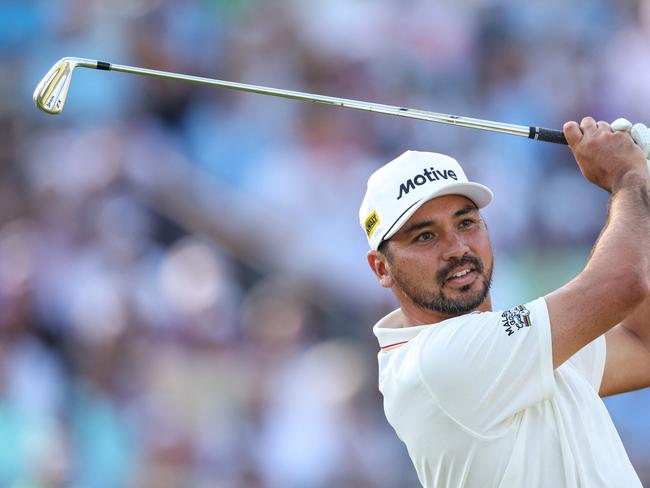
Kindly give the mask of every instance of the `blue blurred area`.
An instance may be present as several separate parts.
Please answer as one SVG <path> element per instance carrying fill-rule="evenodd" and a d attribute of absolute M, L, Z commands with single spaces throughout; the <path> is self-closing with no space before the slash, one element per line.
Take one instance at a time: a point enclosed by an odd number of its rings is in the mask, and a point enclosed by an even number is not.
<path fill-rule="evenodd" d="M 332 2 L 232 0 L 45 0 L 0 2 L 0 364 L 0 485 L 14 487 L 387 487 L 410 487 L 418 484 L 405 450 L 384 419 L 376 382 L 376 345 L 370 326 L 396 303 L 375 281 L 365 262 L 367 245 L 356 218 L 368 174 L 408 148 L 446 152 L 460 160 L 469 176 L 492 187 L 496 199 L 485 211 L 498 261 L 492 301 L 499 308 L 525 302 L 560 286 L 581 269 L 604 220 L 607 196 L 583 180 L 567 149 L 507 136 L 121 74 L 78 70 L 64 113 L 53 118 L 37 111 L 30 100 L 33 87 L 59 57 L 74 56 L 522 124 L 560 128 L 565 120 L 582 118 L 646 120 L 650 109 L 650 1 L 640 0 L 523 3 L 504 0 L 461 2 L 338 0 Z M 607 405 L 641 478 L 650 485 L 650 398 L 645 390 L 608 399 Z"/>

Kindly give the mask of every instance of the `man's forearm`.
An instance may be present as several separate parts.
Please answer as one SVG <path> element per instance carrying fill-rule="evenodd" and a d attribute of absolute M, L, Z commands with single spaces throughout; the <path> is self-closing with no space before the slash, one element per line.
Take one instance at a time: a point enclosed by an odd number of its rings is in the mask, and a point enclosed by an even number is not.
<path fill-rule="evenodd" d="M 631 174 L 620 181 L 611 198 L 607 224 L 600 237 L 584 270 L 565 286 L 546 296 L 552 327 L 554 368 L 559 366 L 577 351 L 621 322 L 646 300 L 650 289 L 649 259 L 648 252 L 650 248 L 650 199 L 648 193 L 647 176 Z"/>
<path fill-rule="evenodd" d="M 634 334 L 650 353 L 650 296 L 649 296 L 625 318 L 621 325 Z M 645 249 L 646 261 L 648 264 L 647 274 L 650 278 L 650 245 Z M 650 218 L 650 210 L 646 217 Z M 643 226 L 639 231 L 643 233 Z"/>
<path fill-rule="evenodd" d="M 593 250 L 587 266 L 599 263 L 602 271 L 609 275 L 621 267 L 634 268 L 634 273 L 640 273 L 650 280 L 650 183 L 644 175 L 633 173 L 628 173 L 617 182 L 617 187 L 613 188 L 609 208 L 607 223 Z"/>
<path fill-rule="evenodd" d="M 625 318 L 625 320 L 620 324 L 634 334 L 650 353 L 650 295 Z M 648 232 L 646 237 L 650 237 L 650 230 L 645 229 L 642 224 L 639 229 L 635 229 L 630 238 L 635 239 L 639 237 L 644 238 L 643 233 Z M 646 276 L 650 276 L 650 245 L 644 249 L 646 265 Z M 647 209 L 640 208 L 641 211 L 648 210 L 647 214 L 640 216 L 642 221 L 650 217 L 650 202 Z"/>
<path fill-rule="evenodd" d="M 650 186 L 645 176 L 628 172 L 613 189 L 610 201 L 607 223 L 593 249 L 589 260 L 582 274 L 591 278 L 587 281 L 592 285 L 607 287 L 602 291 L 611 298 L 625 293 L 625 286 L 630 283 L 629 277 L 636 276 L 648 283 L 650 278 Z"/>

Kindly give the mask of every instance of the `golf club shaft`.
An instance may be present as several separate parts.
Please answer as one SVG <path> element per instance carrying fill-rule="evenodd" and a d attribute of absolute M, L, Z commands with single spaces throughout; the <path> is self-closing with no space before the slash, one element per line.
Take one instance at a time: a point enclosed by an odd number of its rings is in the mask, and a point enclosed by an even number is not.
<path fill-rule="evenodd" d="M 90 60 L 85 60 L 77 66 L 148 76 L 159 78 L 178 80 L 242 91 L 291 99 L 318 103 L 403 117 L 509 134 L 526 137 L 532 139 L 562 144 L 567 144 L 562 131 L 532 126 L 523 126 L 439 113 L 408 108 L 327 96 L 227 81 L 176 73 L 122 65 L 99 61 L 93 66 L 95 62 Z"/>

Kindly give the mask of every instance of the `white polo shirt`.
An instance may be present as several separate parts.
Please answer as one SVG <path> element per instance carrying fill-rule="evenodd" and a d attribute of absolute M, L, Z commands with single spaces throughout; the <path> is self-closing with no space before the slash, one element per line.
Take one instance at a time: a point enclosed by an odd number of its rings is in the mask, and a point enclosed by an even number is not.
<path fill-rule="evenodd" d="M 426 488 L 554 487 L 602 487 L 641 488 L 641 483 L 632 466 L 606 409 L 598 394 L 605 363 L 605 338 L 601 337 L 584 348 L 557 369 L 553 371 L 550 324 L 545 300 L 541 298 L 508 311 L 472 313 L 431 325 L 401 327 L 403 317 L 399 308 L 379 321 L 373 329 L 382 349 L 379 354 L 379 388 L 383 395 L 386 417 L 406 446 L 421 483 Z"/>

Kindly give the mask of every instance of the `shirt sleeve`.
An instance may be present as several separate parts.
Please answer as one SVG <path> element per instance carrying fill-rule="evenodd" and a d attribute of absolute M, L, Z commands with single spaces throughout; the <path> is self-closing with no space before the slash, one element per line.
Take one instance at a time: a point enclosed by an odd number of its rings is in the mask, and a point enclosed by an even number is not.
<path fill-rule="evenodd" d="M 505 311 L 469 314 L 429 328 L 418 343 L 417 359 L 420 379 L 439 407 L 451 418 L 473 432 L 485 433 L 499 426 L 504 426 L 517 412 L 552 397 L 554 393 L 554 381 L 550 324 L 546 304 L 542 297 L 532 302 Z"/>
<path fill-rule="evenodd" d="M 606 340 L 604 335 L 599 337 L 581 349 L 570 358 L 567 361 L 589 382 L 597 393 L 600 389 L 602 379 L 604 372 L 606 356 Z"/>

